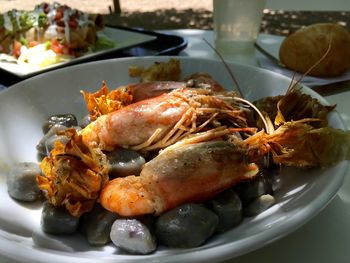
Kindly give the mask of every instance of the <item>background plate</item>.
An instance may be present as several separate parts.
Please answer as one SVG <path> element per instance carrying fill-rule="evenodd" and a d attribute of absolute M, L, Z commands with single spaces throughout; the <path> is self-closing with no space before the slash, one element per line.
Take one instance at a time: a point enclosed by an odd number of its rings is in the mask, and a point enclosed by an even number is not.
<path fill-rule="evenodd" d="M 285 38 L 286 37 L 273 35 L 267 34 L 259 34 L 257 39 L 256 41 L 258 45 L 262 48 L 269 54 L 278 61 L 279 61 L 279 50 L 282 42 Z"/>
<path fill-rule="evenodd" d="M 106 49 L 90 53 L 77 58 L 74 58 L 68 61 L 52 65 L 39 69 L 33 69 L 26 65 L 14 63 L 10 63 L 5 61 L 0 61 L 0 68 L 15 75 L 20 77 L 24 77 L 43 72 L 47 71 L 47 70 L 80 62 L 89 59 L 117 51 L 123 49 L 134 46 L 154 40 L 156 37 L 151 35 L 120 29 L 108 27 L 105 27 L 101 32 L 97 32 L 99 36 L 104 36 L 113 41 L 115 44 L 114 48 Z"/>

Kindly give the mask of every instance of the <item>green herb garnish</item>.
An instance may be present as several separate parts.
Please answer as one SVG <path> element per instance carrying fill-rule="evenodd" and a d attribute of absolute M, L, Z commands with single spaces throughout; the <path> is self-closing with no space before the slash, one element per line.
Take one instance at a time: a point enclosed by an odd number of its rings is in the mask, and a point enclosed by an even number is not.
<path fill-rule="evenodd" d="M 92 48 L 94 52 L 106 49 L 109 49 L 115 47 L 116 43 L 106 37 L 102 36 L 99 36 L 96 41 L 94 47 Z"/>
<path fill-rule="evenodd" d="M 38 26 L 42 28 L 45 28 L 48 24 L 48 20 L 47 16 L 43 13 L 40 13 L 38 16 Z"/>
<path fill-rule="evenodd" d="M 0 27 L 3 27 L 4 25 L 4 15 L 0 14 Z"/>
<path fill-rule="evenodd" d="M 33 16 L 31 16 L 27 11 L 26 13 L 25 11 L 21 13 L 19 19 L 20 25 L 22 30 L 25 30 L 30 29 L 33 25 L 34 21 Z"/>
<path fill-rule="evenodd" d="M 52 43 L 50 41 L 46 41 L 48 42 L 45 42 L 45 47 L 48 51 L 51 47 Z"/>
<path fill-rule="evenodd" d="M 13 9 L 14 10 L 11 10 L 7 12 L 8 16 L 9 17 L 12 24 L 12 32 L 17 32 L 19 27 L 18 23 L 17 22 L 16 16 L 17 10 Z"/>
<path fill-rule="evenodd" d="M 20 43 L 23 45 L 28 47 L 29 44 L 27 39 L 23 37 L 20 38 Z"/>

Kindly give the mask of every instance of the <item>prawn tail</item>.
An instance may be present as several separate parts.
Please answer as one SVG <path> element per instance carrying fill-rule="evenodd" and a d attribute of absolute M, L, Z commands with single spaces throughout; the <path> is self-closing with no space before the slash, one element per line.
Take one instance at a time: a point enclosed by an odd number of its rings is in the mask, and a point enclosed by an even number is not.
<path fill-rule="evenodd" d="M 100 196 L 100 202 L 102 206 L 106 209 L 110 211 L 118 214 L 122 216 L 133 216 L 146 214 L 150 214 L 155 212 L 153 196 L 151 191 L 147 188 L 148 184 L 144 182 L 144 178 L 139 176 L 135 176 L 131 175 L 123 178 L 117 178 L 112 180 L 108 182 L 102 190 Z"/>

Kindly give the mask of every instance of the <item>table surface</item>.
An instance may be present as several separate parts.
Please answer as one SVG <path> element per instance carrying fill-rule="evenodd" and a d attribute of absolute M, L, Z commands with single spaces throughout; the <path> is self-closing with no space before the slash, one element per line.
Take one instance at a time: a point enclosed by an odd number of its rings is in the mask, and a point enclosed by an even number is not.
<path fill-rule="evenodd" d="M 280 263 L 282 260 L 284 263 L 295 262 L 310 262 L 327 263 L 332 262 L 341 263 L 349 262 L 350 258 L 350 178 L 346 177 L 343 185 L 335 197 L 325 209 L 304 225 L 294 232 L 270 244 L 266 245 L 262 248 L 242 256 L 224 262 L 227 263 L 244 263 L 261 262 Z M 182 36 L 188 38 L 188 47 L 178 55 L 185 56 L 213 58 L 218 58 L 215 53 L 203 39 L 206 39 L 209 43 L 213 43 L 213 31 L 197 30 L 185 29 L 187 30 L 181 30 L 161 31 Z M 332 104 L 337 104 L 337 109 L 340 113 L 347 127 L 350 128 L 350 108 L 347 103 L 350 101 L 350 91 L 346 91 L 341 93 L 324 97 Z M 257 57 L 262 55 L 257 50 L 243 55 L 223 54 L 226 61 L 229 61 L 257 66 Z M 14 262 L 0 256 L 0 263 L 10 263 Z"/>
<path fill-rule="evenodd" d="M 265 262 L 273 263 L 310 262 L 326 263 L 333 262 L 341 263 L 350 262 L 350 179 L 348 175 L 345 180 L 343 185 L 335 197 L 325 209 L 304 225 L 294 232 L 262 248 L 247 254 L 231 260 L 225 261 L 225 263 L 240 263 Z M 176 30 L 171 32 L 173 33 L 188 37 L 189 45 L 180 55 L 218 58 L 211 48 L 203 41 L 203 37 L 212 43 L 213 41 L 213 32 L 200 30 Z M 349 130 L 350 125 L 350 109 L 349 105 L 350 97 L 350 91 L 344 91 L 344 92 L 324 97 L 330 104 L 337 104 L 337 109 Z M 262 55 L 256 50 L 250 54 L 240 55 L 224 54 L 225 61 L 235 62 L 257 66 L 257 57 Z"/>

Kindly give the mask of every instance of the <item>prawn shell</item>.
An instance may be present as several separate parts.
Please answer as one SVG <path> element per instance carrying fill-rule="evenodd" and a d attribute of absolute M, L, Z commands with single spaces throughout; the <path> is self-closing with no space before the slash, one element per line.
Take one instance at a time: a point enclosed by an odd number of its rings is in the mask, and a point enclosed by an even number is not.
<path fill-rule="evenodd" d="M 207 142 L 188 145 L 182 145 L 175 147 L 170 147 L 155 158 L 146 164 L 141 173 L 142 179 L 149 182 L 149 191 L 153 192 L 156 214 L 175 207 L 181 204 L 189 202 L 198 202 L 209 199 L 218 193 L 236 184 L 241 181 L 255 176 L 259 170 L 256 164 L 246 162 L 244 154 L 240 148 L 228 142 L 220 141 Z"/>
<path fill-rule="evenodd" d="M 162 131 L 159 135 L 160 138 L 165 134 L 173 127 L 186 111 L 189 107 L 189 105 L 181 99 L 168 94 L 164 94 L 157 97 L 147 100 L 140 101 L 129 105 L 119 110 L 100 117 L 95 121 L 86 127 L 81 133 L 82 134 L 84 143 L 91 146 L 96 145 L 103 150 L 112 150 L 116 148 L 116 146 L 129 146 L 141 144 L 151 137 L 157 129 L 161 129 Z"/>
<path fill-rule="evenodd" d="M 133 216 L 154 213 L 153 199 L 147 187 L 147 183 L 142 180 L 143 178 L 139 176 L 129 176 L 124 178 L 117 178 L 110 181 L 104 186 L 101 192 L 100 197 L 100 202 L 103 207 L 108 210 L 116 213 L 122 216 Z"/>
<path fill-rule="evenodd" d="M 202 143 L 190 144 L 174 145 L 165 149 L 156 157 L 147 163 L 142 170 L 140 176 L 129 176 L 122 178 L 117 178 L 109 182 L 104 186 L 100 196 L 101 205 L 108 210 L 117 213 L 122 216 L 131 216 L 147 214 L 154 214 L 158 215 L 165 211 L 185 203 L 205 201 L 222 191 L 243 180 L 249 179 L 255 176 L 259 170 L 256 164 L 247 162 L 244 150 L 240 147 L 228 142 L 222 141 L 211 141 Z"/>

